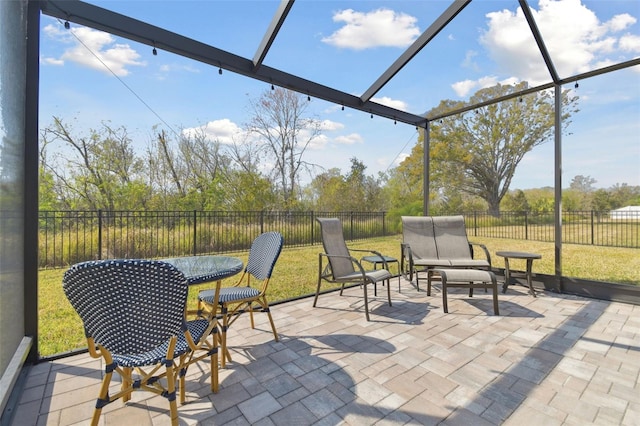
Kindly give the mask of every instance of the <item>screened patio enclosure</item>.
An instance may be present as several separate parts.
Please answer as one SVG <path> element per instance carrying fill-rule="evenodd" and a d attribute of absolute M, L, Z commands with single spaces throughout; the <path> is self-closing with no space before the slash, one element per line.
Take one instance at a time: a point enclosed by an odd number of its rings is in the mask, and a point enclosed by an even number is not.
<path fill-rule="evenodd" d="M 563 87 L 586 86 L 590 80 L 614 73 L 637 72 L 640 59 L 637 44 L 640 34 L 637 26 L 629 26 L 628 49 L 619 51 L 615 58 L 575 68 L 557 37 L 546 37 L 553 27 L 553 13 L 563 14 L 564 8 L 546 9 L 547 15 L 541 14 L 542 5 L 548 6 L 557 2 L 509 1 L 486 2 L 469 0 L 404 3 L 406 15 L 419 17 L 422 26 L 400 50 L 373 50 L 374 66 L 362 66 L 359 54 L 347 55 L 338 50 L 332 61 L 316 61 L 312 49 L 299 45 L 289 51 L 284 41 L 313 39 L 314 17 L 335 10 L 388 10 L 398 7 L 394 2 L 321 2 L 284 0 L 280 2 L 233 2 L 237 15 L 220 16 L 216 11 L 216 2 L 22 1 L 0 4 L 2 72 L 0 78 L 3 142 L 0 148 L 5 186 L 2 210 L 13 212 L 11 223 L 4 221 L 0 231 L 4 246 L 0 256 L 2 268 L 0 360 L 3 406 L 24 360 L 37 361 L 37 252 L 38 182 L 39 94 L 48 88 L 40 83 L 42 19 L 55 18 L 60 28 L 84 27 L 101 31 L 143 47 L 154 55 L 169 54 L 210 68 L 211 79 L 230 73 L 247 79 L 247 85 L 279 86 L 362 116 L 382 119 L 425 131 L 424 183 L 423 212 L 429 215 L 429 126 L 436 120 L 543 90 L 553 91 L 555 98 L 555 124 L 553 178 L 555 193 L 555 288 L 563 292 L 565 284 L 576 284 L 562 275 L 561 206 L 563 145 L 560 98 Z M 446 41 L 459 33 L 462 43 L 476 35 L 465 23 L 465 18 L 495 16 L 499 11 L 510 11 L 511 23 L 527 30 L 521 41 L 520 51 L 529 68 L 534 69 L 536 78 L 526 90 L 437 116 L 426 115 L 442 98 L 436 88 L 455 83 L 446 77 L 462 58 L 452 58 L 447 54 Z M 216 21 L 231 20 L 235 29 L 233 33 L 215 33 Z M 631 10 L 616 16 L 640 18 L 637 2 L 618 2 Z M 412 71 L 438 68 L 437 77 L 417 79 Z M 240 38 L 245 41 L 237 51 L 229 51 L 229 38 Z M 582 1 L 581 5 L 601 10 L 606 2 Z M 192 24 L 182 27 L 174 16 L 187 15 Z M 506 82 L 509 75 L 500 74 L 498 81 Z M 391 102 L 402 98 L 410 98 L 409 102 Z M 336 39 L 324 37 L 329 44 Z M 625 20 L 614 19 L 612 25 Z"/>

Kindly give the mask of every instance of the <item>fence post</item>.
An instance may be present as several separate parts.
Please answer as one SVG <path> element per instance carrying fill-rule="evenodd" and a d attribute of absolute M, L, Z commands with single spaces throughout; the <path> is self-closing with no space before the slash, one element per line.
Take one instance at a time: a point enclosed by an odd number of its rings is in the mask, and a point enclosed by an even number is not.
<path fill-rule="evenodd" d="M 476 238 L 478 234 L 477 219 L 477 211 L 474 211 L 473 214 L 473 223 L 474 231 L 474 235 Z"/>
<path fill-rule="evenodd" d="M 350 213 L 350 240 L 353 241 L 354 237 L 354 213 L 352 210 Z"/>
<path fill-rule="evenodd" d="M 193 215 L 193 255 L 196 256 L 197 254 L 197 212 L 194 208 Z"/>
<path fill-rule="evenodd" d="M 101 260 L 102 258 L 102 211 L 100 208 L 98 211 L 98 259 Z"/>
<path fill-rule="evenodd" d="M 526 211 L 524 211 L 525 227 L 525 240 L 528 240 L 528 212 Z"/>
<path fill-rule="evenodd" d="M 594 245 L 594 210 L 591 210 L 591 245 Z"/>
<path fill-rule="evenodd" d="M 314 211 L 310 211 L 310 235 L 311 239 L 310 244 L 313 245 L 315 241 L 315 237 L 314 233 L 315 229 L 314 224 Z"/>
<path fill-rule="evenodd" d="M 382 212 L 382 220 L 383 236 L 387 236 L 386 225 L 386 212 Z"/>
<path fill-rule="evenodd" d="M 261 210 L 260 213 L 260 234 L 264 233 L 264 210 Z"/>

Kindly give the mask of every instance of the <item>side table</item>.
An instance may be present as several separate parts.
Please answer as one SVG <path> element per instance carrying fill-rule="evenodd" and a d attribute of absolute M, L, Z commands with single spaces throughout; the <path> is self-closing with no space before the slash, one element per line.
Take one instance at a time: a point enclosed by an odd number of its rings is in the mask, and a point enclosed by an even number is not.
<path fill-rule="evenodd" d="M 365 256 L 360 259 L 361 262 L 367 262 L 372 264 L 375 271 L 378 265 L 382 265 L 386 262 L 387 264 L 394 263 L 398 264 L 398 268 L 399 270 L 399 264 L 397 259 L 393 257 L 382 255 L 382 257 L 375 255 Z M 399 293 L 400 291 L 400 271 L 398 270 L 398 276 L 397 274 L 398 279 Z"/>
<path fill-rule="evenodd" d="M 505 281 L 503 285 L 503 293 L 505 293 L 510 281 L 510 274 L 509 259 L 526 259 L 526 278 L 530 294 L 536 297 L 536 294 L 532 282 L 532 268 L 533 260 L 542 258 L 540 254 L 524 252 L 510 251 L 499 251 L 495 254 L 504 258 L 505 262 Z"/>

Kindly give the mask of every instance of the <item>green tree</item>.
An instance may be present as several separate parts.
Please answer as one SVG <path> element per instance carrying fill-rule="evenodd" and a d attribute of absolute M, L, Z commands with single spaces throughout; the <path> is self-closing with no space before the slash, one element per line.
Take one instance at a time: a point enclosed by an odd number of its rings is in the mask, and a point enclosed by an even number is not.
<path fill-rule="evenodd" d="M 570 189 L 580 192 L 585 193 L 589 193 L 594 191 L 595 189 L 593 186 L 597 181 L 589 176 L 577 175 L 572 179 L 570 185 Z"/>
<path fill-rule="evenodd" d="M 224 202 L 225 194 L 222 186 L 222 177 L 229 166 L 229 159 L 221 153 L 219 142 L 210 140 L 204 131 L 187 132 L 182 131 L 174 140 L 162 129 L 147 150 L 147 159 L 149 166 L 149 174 L 151 183 L 162 196 L 164 208 L 178 208 L 188 210 L 197 209 L 201 210 L 219 208 Z"/>
<path fill-rule="evenodd" d="M 609 188 L 610 200 L 612 209 L 615 209 L 629 205 L 640 205 L 640 186 L 631 186 L 625 183 L 617 184 Z"/>
<path fill-rule="evenodd" d="M 604 189 L 598 189 L 594 192 L 593 201 L 593 209 L 599 212 L 603 212 L 606 211 L 611 210 L 611 202 L 610 195 L 608 191 Z"/>
<path fill-rule="evenodd" d="M 311 197 L 312 207 L 320 211 L 332 212 L 344 210 L 343 205 L 343 197 L 346 187 L 343 177 L 339 168 L 332 168 L 315 176 L 309 186 Z"/>
<path fill-rule="evenodd" d="M 363 162 L 354 157 L 351 160 L 351 167 L 349 172 L 343 176 L 339 168 L 333 168 L 316 176 L 309 185 L 309 189 L 315 208 L 321 211 L 383 211 L 387 206 L 381 184 L 383 176 L 376 177 L 365 175 L 366 167 Z"/>
<path fill-rule="evenodd" d="M 222 205 L 228 210 L 233 211 L 257 211 L 278 209 L 277 196 L 274 192 L 270 181 L 265 177 L 257 173 L 244 170 L 231 170 L 226 173 L 223 179 L 224 183 L 224 200 Z"/>
<path fill-rule="evenodd" d="M 498 216 L 501 199 L 507 194 L 517 167 L 525 154 L 552 137 L 554 130 L 554 95 L 546 90 L 501 102 L 480 107 L 468 112 L 445 118 L 437 122 L 432 122 L 430 138 L 432 167 L 432 180 L 435 190 L 446 187 L 479 197 L 487 202 L 490 214 Z M 430 116 L 442 114 L 452 110 L 483 103 L 492 99 L 514 93 L 527 88 L 527 82 L 512 85 L 499 85 L 481 90 L 475 93 L 468 102 L 446 100 L 426 115 Z M 577 99 L 565 91 L 562 95 L 562 114 L 563 132 L 568 127 L 571 115 L 577 111 L 576 105 Z"/>
<path fill-rule="evenodd" d="M 411 154 L 404 159 L 399 165 L 389 171 L 389 177 L 385 187 L 386 199 L 391 200 L 392 205 L 391 208 L 395 210 L 404 211 L 407 206 L 412 206 L 408 209 L 413 212 L 413 205 L 419 205 L 419 213 L 422 214 L 423 184 L 423 144 L 420 140 L 412 149 Z M 435 199 L 436 192 L 430 193 L 430 200 Z"/>
<path fill-rule="evenodd" d="M 527 199 L 526 195 L 523 190 L 517 189 L 506 194 L 502 201 L 501 205 L 501 209 L 505 211 L 522 212 L 527 212 L 530 208 Z"/>
<path fill-rule="evenodd" d="M 76 209 L 109 210 L 137 208 L 145 208 L 151 192 L 144 180 L 144 163 L 135 155 L 126 127 L 115 128 L 104 122 L 99 130 L 90 130 L 88 136 L 75 134 L 72 127 L 57 117 L 53 117 L 53 123 L 42 131 L 41 137 L 43 146 L 49 146 L 59 141 L 64 145 L 61 150 L 56 149 L 57 157 L 48 164 L 48 171 L 52 173 L 58 193 L 57 198 L 65 203 L 68 208 Z"/>

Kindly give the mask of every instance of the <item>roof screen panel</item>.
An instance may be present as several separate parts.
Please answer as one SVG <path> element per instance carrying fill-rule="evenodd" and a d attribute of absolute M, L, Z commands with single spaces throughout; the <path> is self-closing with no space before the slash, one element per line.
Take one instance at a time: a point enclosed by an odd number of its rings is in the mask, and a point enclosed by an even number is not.
<path fill-rule="evenodd" d="M 407 109 L 414 113 L 422 114 L 446 99 L 458 101 L 467 100 L 478 90 L 498 84 L 511 84 L 526 81 L 532 86 L 549 83 L 551 78 L 518 2 L 514 1 L 494 1 L 472 2 L 464 9 L 414 57 L 375 97 L 387 101 L 402 101 Z"/>
<path fill-rule="evenodd" d="M 448 6 L 450 2 L 437 2 L 321 1 L 298 1 L 294 5 L 264 62 L 268 66 L 280 69 L 357 96 L 361 95 Z"/>
<path fill-rule="evenodd" d="M 560 78 L 565 78 L 640 57 L 640 23 L 636 20 L 640 14 L 640 2 L 632 0 L 619 1 L 589 0 L 576 1 L 552 2 L 547 1 L 541 2 L 532 7 L 535 18 L 554 65 Z"/>
<path fill-rule="evenodd" d="M 246 58 L 252 58 L 279 4 L 278 1 L 253 0 L 233 1 L 195 1 L 191 0 L 181 1 L 174 0 L 154 1 L 131 1 L 108 0 L 104 1 L 90 1 L 86 2 L 150 24 Z"/>

